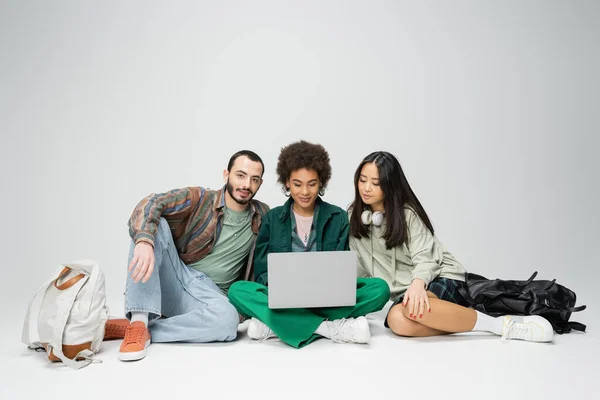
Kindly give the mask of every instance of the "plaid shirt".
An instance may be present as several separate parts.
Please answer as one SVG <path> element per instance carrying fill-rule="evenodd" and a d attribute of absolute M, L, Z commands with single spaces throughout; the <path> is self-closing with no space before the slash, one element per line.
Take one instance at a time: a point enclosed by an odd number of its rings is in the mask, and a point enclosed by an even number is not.
<path fill-rule="evenodd" d="M 309 237 L 306 246 L 303 241 L 299 236 L 297 232 L 297 226 L 295 216 L 293 209 L 293 202 L 290 206 L 291 225 L 292 231 L 292 252 L 316 252 L 316 232 L 315 225 L 314 221 L 316 221 L 318 216 L 318 204 L 315 205 L 315 208 Z"/>
<path fill-rule="evenodd" d="M 188 187 L 159 194 L 152 194 L 140 201 L 134 210 L 128 223 L 130 236 L 136 244 L 142 241 L 154 245 L 154 236 L 158 229 L 160 218 L 165 218 L 169 224 L 178 255 L 185 264 L 194 263 L 204 258 L 212 249 L 214 245 L 218 240 L 223 224 L 223 212 L 225 205 L 225 194 L 226 186 L 218 190 L 212 190 L 199 187 Z M 256 200 L 251 200 L 249 207 L 252 233 L 257 234 L 263 217 L 269 209 L 267 205 Z M 252 272 L 247 270 L 246 277 Z"/>

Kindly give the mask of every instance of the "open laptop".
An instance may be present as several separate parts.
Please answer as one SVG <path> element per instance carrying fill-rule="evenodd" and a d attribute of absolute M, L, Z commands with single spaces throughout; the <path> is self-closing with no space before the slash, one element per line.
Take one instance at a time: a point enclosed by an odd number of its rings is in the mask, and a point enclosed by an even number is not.
<path fill-rule="evenodd" d="M 356 304 L 356 288 L 358 256 L 354 251 L 323 251 L 321 252 L 305 252 L 269 253 L 267 258 L 268 278 L 268 300 L 270 309 L 325 307 L 352 306 Z"/>

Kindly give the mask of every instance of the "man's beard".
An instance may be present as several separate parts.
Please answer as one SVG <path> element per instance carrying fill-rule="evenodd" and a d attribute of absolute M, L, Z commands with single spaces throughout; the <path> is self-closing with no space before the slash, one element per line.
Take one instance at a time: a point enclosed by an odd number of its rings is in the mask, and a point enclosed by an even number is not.
<path fill-rule="evenodd" d="M 255 194 L 250 189 L 246 189 L 250 194 L 250 195 L 247 199 L 243 200 L 238 199 L 234 196 L 235 190 L 231 184 L 230 183 L 228 178 L 226 186 L 227 191 L 230 195 L 230 196 L 234 201 L 240 205 L 245 205 L 249 203 L 253 198 Z"/>

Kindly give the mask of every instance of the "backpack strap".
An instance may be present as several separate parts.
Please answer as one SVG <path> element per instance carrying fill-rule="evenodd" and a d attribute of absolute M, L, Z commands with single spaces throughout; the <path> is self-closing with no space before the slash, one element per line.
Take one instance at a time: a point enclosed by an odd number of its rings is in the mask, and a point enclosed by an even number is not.
<path fill-rule="evenodd" d="M 60 298 L 61 303 L 58 308 L 59 311 L 56 316 L 52 340 L 48 345 L 48 352 L 52 351 L 63 363 L 75 369 L 79 369 L 88 365 L 93 362 L 92 356 L 95 354 L 90 350 L 83 350 L 71 359 L 65 356 L 62 351 L 64 331 L 74 303 L 77 295 L 83 286 L 87 281 L 87 279 L 81 279 L 69 288 L 70 294 L 71 295 Z M 77 361 L 78 358 L 83 358 L 83 360 Z M 87 274 L 86 278 L 90 276 Z"/>
<path fill-rule="evenodd" d="M 586 328 L 586 325 L 576 322 L 570 321 L 572 322 L 559 322 L 551 320 L 548 320 L 552 325 L 555 332 L 562 335 L 563 334 L 568 333 L 574 330 L 582 332 L 585 332 Z"/>
<path fill-rule="evenodd" d="M 54 281 L 54 278 L 40 287 L 31 300 L 27 310 L 22 331 L 22 342 L 28 346 L 28 348 L 36 350 L 44 348 L 41 343 L 39 338 L 39 334 L 37 326 L 37 320 L 43 299 L 40 300 L 40 293 L 45 292 Z M 31 317 L 33 313 L 34 318 Z M 32 328 L 32 323 L 34 324 Z"/>
<path fill-rule="evenodd" d="M 567 323 L 569 324 L 568 325 L 571 329 L 576 330 L 581 332 L 585 332 L 586 328 L 586 325 L 576 322 L 572 321 Z"/>
<path fill-rule="evenodd" d="M 571 312 L 571 313 L 575 312 L 579 312 L 584 310 L 586 309 L 586 305 L 582 305 L 577 307 L 570 307 L 548 301 L 548 299 L 547 298 L 543 298 L 546 306 L 564 311 Z"/>
<path fill-rule="evenodd" d="M 80 272 L 82 271 L 86 272 L 89 277 L 87 284 L 92 288 L 96 288 L 97 281 L 100 277 L 100 268 L 97 262 L 93 260 L 87 259 L 83 259 L 85 260 L 80 260 L 70 263 L 71 268 Z M 89 290 L 84 293 L 80 299 L 81 303 L 86 305 L 88 310 L 91 308 L 92 297 L 97 294 L 93 290 Z"/>
<path fill-rule="evenodd" d="M 58 277 L 50 280 L 41 286 L 36 292 L 29 304 L 24 321 L 22 332 L 22 342 L 28 346 L 28 348 L 36 350 L 45 350 L 44 346 L 41 344 L 37 325 L 40 312 L 46 292 L 50 286 L 54 285 L 57 289 L 61 290 L 59 286 L 57 286 L 57 282 L 71 270 L 61 265 L 62 269 L 58 274 Z M 43 292 L 42 296 L 39 295 Z"/>
<path fill-rule="evenodd" d="M 523 286 L 525 286 L 531 283 L 537 275 L 538 273 L 539 272 L 535 271 L 534 272 L 529 279 L 525 282 Z"/>
<path fill-rule="evenodd" d="M 573 307 L 564 307 L 564 310 L 571 312 L 578 312 L 582 311 L 586 309 L 586 305 L 581 305 L 583 306 Z"/>

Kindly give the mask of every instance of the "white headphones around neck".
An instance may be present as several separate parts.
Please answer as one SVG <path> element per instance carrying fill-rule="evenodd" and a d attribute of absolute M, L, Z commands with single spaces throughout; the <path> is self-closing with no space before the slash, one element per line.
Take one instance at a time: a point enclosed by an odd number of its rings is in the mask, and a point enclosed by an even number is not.
<path fill-rule="evenodd" d="M 361 219 L 364 225 L 369 225 L 371 224 L 378 227 L 382 225 L 384 221 L 384 213 L 382 212 L 377 211 L 372 213 L 370 210 L 365 210 L 361 215 Z"/>

